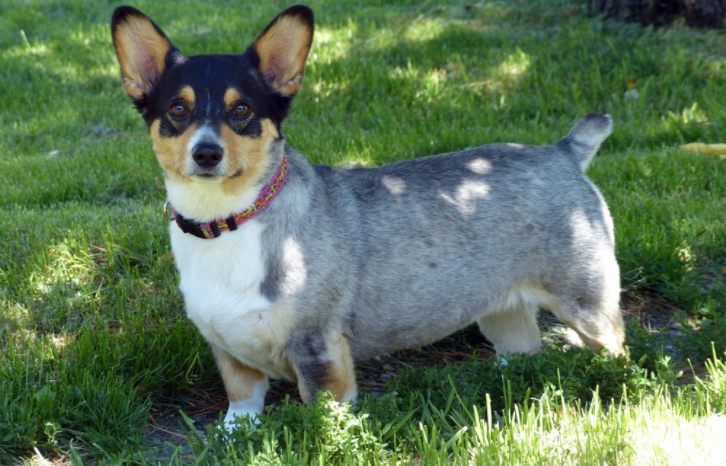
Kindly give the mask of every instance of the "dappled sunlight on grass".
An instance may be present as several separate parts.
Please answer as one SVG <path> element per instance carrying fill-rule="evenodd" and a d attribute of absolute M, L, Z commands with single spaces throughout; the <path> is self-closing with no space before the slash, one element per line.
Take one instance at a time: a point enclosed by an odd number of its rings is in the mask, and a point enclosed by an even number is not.
<path fill-rule="evenodd" d="M 709 73 L 710 77 L 715 78 L 723 73 L 726 66 L 726 60 L 714 60 L 706 63 L 706 69 Z"/>
<path fill-rule="evenodd" d="M 349 82 L 346 80 L 341 80 L 336 82 L 323 79 L 320 79 L 310 86 L 311 90 L 317 95 L 316 102 L 319 102 L 319 98 L 325 98 L 331 96 L 332 94 L 343 93 L 347 92 Z"/>
<path fill-rule="evenodd" d="M 42 270 L 32 275 L 31 282 L 36 289 L 42 293 L 46 294 L 60 285 L 65 284 L 79 289 L 93 282 L 94 277 L 98 275 L 97 265 L 92 256 L 85 251 L 77 241 L 71 237 L 54 244 L 47 246 L 47 256 L 48 262 Z M 80 298 L 80 290 L 74 295 Z"/>
<path fill-rule="evenodd" d="M 335 29 L 327 27 L 317 27 L 315 31 L 314 42 L 311 54 L 309 58 L 309 63 L 318 64 L 329 64 L 330 62 L 344 58 L 349 52 L 355 41 L 352 39 L 357 35 L 358 31 L 357 24 L 351 22 L 344 27 Z"/>
<path fill-rule="evenodd" d="M 330 163 L 338 168 L 344 169 L 365 168 L 370 168 L 382 165 L 377 158 L 378 154 L 374 154 L 369 147 L 364 146 L 362 147 L 351 144 L 347 148 L 344 153 L 338 154 L 337 159 L 331 160 Z"/>
<path fill-rule="evenodd" d="M 28 67 L 28 72 L 44 73 L 53 75 L 59 82 L 86 83 L 100 77 L 117 78 L 118 74 L 116 67 L 109 63 L 97 63 L 91 66 L 87 63 L 62 60 L 58 54 L 45 46 L 39 46 L 30 48 L 18 47 L 7 51 L 1 58 L 10 59 L 16 59 L 22 62 L 24 66 Z"/>
<path fill-rule="evenodd" d="M 37 328 L 35 323 L 37 316 L 33 316 L 29 309 L 18 303 L 8 303 L 0 308 L 0 358 L 16 358 L 21 354 L 25 354 L 37 361 L 51 361 L 58 357 L 74 339 L 74 336 L 64 331 L 49 333 L 45 333 Z"/>
<path fill-rule="evenodd" d="M 0 306 L 0 343 L 0 353 L 7 350 L 8 344 L 15 344 L 18 342 L 25 341 L 36 334 L 28 329 L 31 319 L 30 314 L 27 308 L 21 304 L 9 302 Z"/>
<path fill-rule="evenodd" d="M 516 82 L 518 80 L 527 72 L 531 64 L 531 60 L 529 55 L 518 48 L 516 52 L 510 55 L 499 65 L 497 74 L 502 77 L 502 79 Z"/>
<path fill-rule="evenodd" d="M 513 91 L 517 86 L 528 74 L 531 64 L 531 59 L 529 55 L 518 48 L 515 52 L 509 54 L 497 64 L 490 67 L 483 73 L 467 73 L 454 64 L 449 64 L 446 69 L 434 68 L 427 69 L 415 66 L 409 61 L 405 67 L 397 66 L 388 71 L 388 79 L 401 81 L 406 85 L 414 85 L 416 90 L 415 99 L 423 102 L 430 103 L 445 96 L 456 97 L 469 90 L 476 95 L 482 94 L 487 96 L 496 95 L 501 96 L 500 105 L 505 103 L 505 95 Z"/>
<path fill-rule="evenodd" d="M 41 72 L 50 72 L 63 79 L 74 82 L 86 82 L 98 76 L 104 76 L 116 78 L 118 75 L 117 64 L 114 60 L 113 50 L 109 50 L 109 37 L 106 25 L 87 25 L 70 31 L 61 38 L 42 36 L 42 39 L 33 37 L 28 39 L 23 33 L 24 41 L 20 44 L 0 51 L 0 59 L 13 59 L 22 61 L 25 65 L 31 65 L 34 70 Z"/>
<path fill-rule="evenodd" d="M 346 169 L 359 168 L 369 168 L 373 166 L 373 162 L 371 158 L 367 157 L 361 157 L 349 154 L 349 155 L 340 160 L 337 165 L 340 168 Z"/>
<path fill-rule="evenodd" d="M 408 25 L 403 33 L 403 36 L 407 42 L 415 43 L 433 40 L 442 34 L 447 27 L 447 23 L 443 20 L 439 18 L 429 19 L 423 21 L 419 21 L 413 22 Z"/>
<path fill-rule="evenodd" d="M 129 120 L 134 117 L 132 108 L 117 107 L 112 118 L 107 110 L 109 102 L 122 92 L 118 84 L 118 73 L 106 24 L 71 27 L 61 35 L 55 31 L 42 34 L 37 32 L 25 40 L 0 49 L 0 77 L 3 82 L 0 97 L 4 105 L 0 113 L 0 123 L 8 137 L 0 141 L 0 149 L 8 155 L 2 162 L 17 156 L 21 163 L 31 156 L 43 156 L 57 150 L 69 152 L 84 148 L 89 144 L 79 144 L 78 139 L 106 120 L 115 119 L 117 114 L 127 114 Z"/>
<path fill-rule="evenodd" d="M 389 71 L 389 79 L 402 81 L 407 85 L 411 85 L 416 89 L 414 97 L 422 102 L 429 103 L 440 96 L 447 84 L 448 74 L 446 70 L 432 69 L 423 70 L 413 66 L 410 61 L 405 68 L 400 67 L 396 67 Z"/>
<path fill-rule="evenodd" d="M 93 253 L 83 237 L 78 239 L 72 236 L 68 236 L 63 239 L 52 243 L 38 257 L 35 268 L 28 276 L 30 288 L 35 291 L 31 311 L 32 325 L 39 334 L 52 334 L 61 329 L 75 329 L 87 324 L 91 325 L 100 318 L 99 313 L 105 300 L 107 278 L 99 265 L 107 259 L 97 252 Z"/>
<path fill-rule="evenodd" d="M 0 54 L 0 58 L 12 58 L 29 56 L 40 57 L 47 57 L 52 52 L 45 43 L 41 43 L 34 45 L 25 45 L 9 48 Z"/>
<path fill-rule="evenodd" d="M 528 75 L 532 62 L 530 55 L 517 48 L 515 52 L 509 54 L 498 64 L 490 67 L 484 75 L 485 80 L 473 81 L 463 85 L 472 89 L 474 92 L 481 93 L 483 88 L 485 94 L 492 96 L 497 96 L 499 97 L 491 102 L 494 108 L 501 109 L 507 104 L 507 95 L 515 90 L 518 84 Z"/>

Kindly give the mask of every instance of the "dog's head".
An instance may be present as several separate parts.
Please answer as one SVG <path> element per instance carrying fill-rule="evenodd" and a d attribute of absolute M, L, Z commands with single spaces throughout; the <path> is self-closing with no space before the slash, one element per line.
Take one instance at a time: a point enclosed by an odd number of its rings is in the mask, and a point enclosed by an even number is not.
<path fill-rule="evenodd" d="M 292 6 L 278 15 L 243 54 L 184 56 L 150 18 L 132 7 L 124 6 L 116 9 L 112 19 L 112 38 L 122 73 L 124 90 L 129 95 L 148 125 L 157 157 L 167 177 L 177 182 L 220 183 L 231 190 L 247 187 L 257 183 L 270 162 L 271 143 L 281 138 L 281 124 L 289 109 L 292 100 L 301 87 L 304 65 L 310 49 L 313 35 L 313 12 L 305 6 Z"/>

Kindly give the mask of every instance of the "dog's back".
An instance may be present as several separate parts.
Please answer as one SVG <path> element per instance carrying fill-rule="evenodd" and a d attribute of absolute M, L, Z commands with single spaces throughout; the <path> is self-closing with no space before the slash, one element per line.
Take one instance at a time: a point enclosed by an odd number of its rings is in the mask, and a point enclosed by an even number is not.
<path fill-rule="evenodd" d="M 336 170 L 314 166 L 298 192 L 293 185 L 284 198 L 294 206 L 309 196 L 304 218 L 287 233 L 274 226 L 281 245 L 285 237 L 294 236 L 308 265 L 304 289 L 294 298 L 307 326 L 324 328 L 336 321 L 345 327 L 353 355 L 358 359 L 434 341 L 474 322 L 524 307 L 533 320 L 538 305 L 550 309 L 567 323 L 576 323 L 583 312 L 601 315 L 603 307 L 618 315 L 619 277 L 615 260 L 611 218 L 600 194 L 580 169 L 612 129 L 608 116 L 591 115 L 580 121 L 568 136 L 548 148 L 499 143 L 461 152 L 400 162 L 373 169 Z M 539 348 L 539 332 L 503 338 L 497 349 L 501 351 L 533 351 Z M 608 341 L 578 329 L 586 343 L 616 350 L 623 340 Z M 283 270 L 278 258 L 283 246 L 271 248 L 271 270 Z M 485 333 L 497 344 L 497 337 L 486 330 L 497 325 L 480 322 Z M 593 308 L 586 311 L 580 303 L 592 303 Z M 280 290 L 269 280 L 268 290 Z M 276 273 L 284 281 L 284 273 Z"/>

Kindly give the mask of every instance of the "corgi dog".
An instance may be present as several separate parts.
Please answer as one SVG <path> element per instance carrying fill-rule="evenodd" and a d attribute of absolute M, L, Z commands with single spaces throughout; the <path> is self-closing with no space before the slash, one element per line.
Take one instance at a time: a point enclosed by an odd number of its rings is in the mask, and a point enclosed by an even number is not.
<path fill-rule="evenodd" d="M 624 353 L 624 325 L 619 305 L 620 283 L 611 216 L 600 192 L 583 173 L 613 127 L 609 116 L 594 113 L 579 120 L 565 137 L 547 147 L 501 143 L 376 167 L 344 170 L 309 163 L 302 154 L 286 144 L 281 126 L 301 85 L 314 31 L 313 11 L 300 5 L 281 11 L 242 54 L 184 56 L 149 17 L 128 5 L 117 8 L 112 17 L 112 37 L 123 80 L 123 87 L 148 126 L 155 154 L 165 176 L 171 241 L 187 313 L 212 348 L 229 400 L 225 426 L 233 430 L 239 416 L 254 420 L 263 410 L 269 377 L 296 381 L 303 401 L 313 401 L 318 391 L 327 391 L 340 403 L 357 399 L 355 362 L 397 350 L 429 344 L 476 322 L 499 354 L 537 352 L 542 345 L 536 317 L 540 308 L 549 310 L 594 350 L 604 348 L 615 354 Z"/>

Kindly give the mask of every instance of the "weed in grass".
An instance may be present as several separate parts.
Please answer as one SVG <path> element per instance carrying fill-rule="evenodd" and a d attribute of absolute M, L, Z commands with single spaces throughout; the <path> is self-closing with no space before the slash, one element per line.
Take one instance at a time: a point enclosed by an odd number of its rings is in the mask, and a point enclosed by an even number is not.
<path fill-rule="evenodd" d="M 191 421 L 185 417 L 186 429 L 192 451 L 197 458 L 205 458 L 204 464 L 240 464 L 235 461 L 251 464 L 265 464 L 269 461 L 281 464 L 306 464 L 314 458 L 325 459 L 325 464 L 359 464 L 382 461 L 390 455 L 389 444 L 384 440 L 393 435 L 398 427 L 393 428 L 389 425 L 384 428 L 372 422 L 367 414 L 352 411 L 350 404 L 340 404 L 333 401 L 329 394 L 320 393 L 315 404 L 306 406 L 291 402 L 287 399 L 269 415 L 262 417 L 259 425 L 252 425 L 245 419 L 239 421 L 239 428 L 232 433 L 226 432 L 221 423 L 207 427 L 206 438 L 202 438 L 196 431 Z"/>
<path fill-rule="evenodd" d="M 633 361 L 637 361 L 639 366 L 650 371 L 655 371 L 657 362 L 663 354 L 663 344 L 659 342 L 658 338 L 645 328 L 639 322 L 632 320 L 627 325 L 627 336 L 629 356 Z"/>

